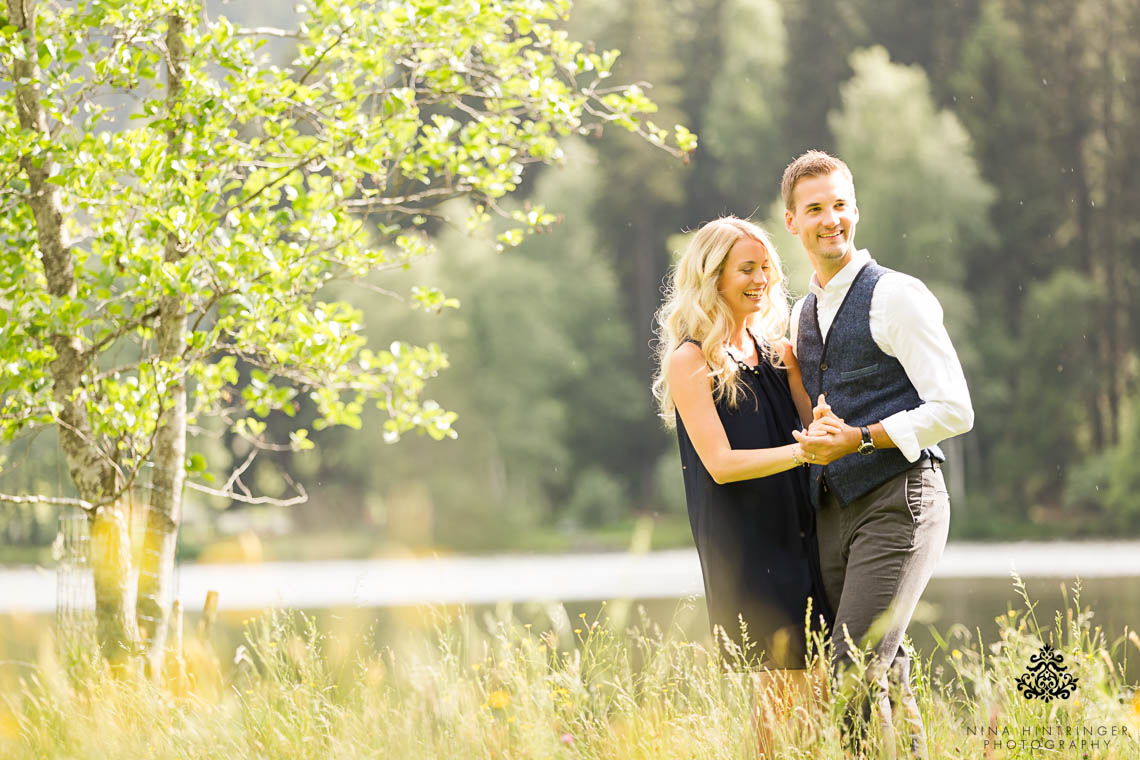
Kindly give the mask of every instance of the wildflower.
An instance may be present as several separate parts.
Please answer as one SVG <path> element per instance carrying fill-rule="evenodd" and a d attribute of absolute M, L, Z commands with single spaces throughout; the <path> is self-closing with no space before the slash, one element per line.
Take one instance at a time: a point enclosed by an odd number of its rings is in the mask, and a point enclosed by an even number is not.
<path fill-rule="evenodd" d="M 960 650 L 955 648 L 952 652 L 952 657 L 955 659 L 960 659 L 962 655 L 962 654 Z"/>
<path fill-rule="evenodd" d="M 13 713 L 4 707 L 0 713 L 0 737 L 6 738 L 19 736 L 21 731 L 19 721 Z"/>
<path fill-rule="evenodd" d="M 504 690 L 496 690 L 489 693 L 487 702 L 490 707 L 494 709 L 505 709 L 509 702 L 509 695 Z"/>
<path fill-rule="evenodd" d="M 1133 712 L 1138 719 L 1140 719 L 1140 690 L 1134 692 L 1133 697 L 1131 703 L 1131 707 Z"/>
<path fill-rule="evenodd" d="M 569 746 L 573 746 L 575 740 L 573 735 L 567 732 L 565 732 L 560 735 L 559 740 L 562 744 Z"/>

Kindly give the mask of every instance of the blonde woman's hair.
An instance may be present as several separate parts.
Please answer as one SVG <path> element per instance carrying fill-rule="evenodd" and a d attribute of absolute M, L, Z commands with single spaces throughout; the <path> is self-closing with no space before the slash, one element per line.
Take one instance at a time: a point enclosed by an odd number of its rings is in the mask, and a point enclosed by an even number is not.
<path fill-rule="evenodd" d="M 766 354 L 763 358 L 775 366 L 782 366 L 782 358 L 770 346 L 785 336 L 789 317 L 788 299 L 782 267 L 775 248 L 766 232 L 751 222 L 732 216 L 726 216 L 707 223 L 698 230 L 672 270 L 665 291 L 665 301 L 656 316 L 658 340 L 656 346 L 657 370 L 652 389 L 662 418 L 668 428 L 675 427 L 675 406 L 671 396 L 668 378 L 668 361 L 675 350 L 687 339 L 697 340 L 704 354 L 713 388 L 714 402 L 726 399 L 730 408 L 736 408 L 745 386 L 738 373 L 738 365 L 725 349 L 735 327 L 733 314 L 718 292 L 719 280 L 730 250 L 737 241 L 747 238 L 760 243 L 768 253 L 770 271 L 762 309 L 748 317 L 745 328 L 758 339 Z"/>

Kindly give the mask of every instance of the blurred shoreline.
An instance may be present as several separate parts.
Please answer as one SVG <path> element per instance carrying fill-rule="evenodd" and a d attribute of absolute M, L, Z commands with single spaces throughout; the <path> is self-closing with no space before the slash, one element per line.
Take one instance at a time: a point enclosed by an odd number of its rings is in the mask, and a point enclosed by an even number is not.
<path fill-rule="evenodd" d="M 192 608 L 211 590 L 219 590 L 221 609 L 378 607 L 460 603 L 469 604 L 555 600 L 563 602 L 626 598 L 658 599 L 700 596 L 703 591 L 698 558 L 694 549 L 673 549 L 640 553 L 621 552 L 539 555 L 460 556 L 230 564 L 182 564 L 176 571 L 177 587 L 174 593 Z M 1140 578 L 1140 541 L 958 542 L 949 544 L 934 576 L 945 579 L 1009 578 L 1014 571 L 1023 578 Z M 0 570 L 0 613 L 56 611 L 57 579 L 53 567 L 13 567 Z"/>

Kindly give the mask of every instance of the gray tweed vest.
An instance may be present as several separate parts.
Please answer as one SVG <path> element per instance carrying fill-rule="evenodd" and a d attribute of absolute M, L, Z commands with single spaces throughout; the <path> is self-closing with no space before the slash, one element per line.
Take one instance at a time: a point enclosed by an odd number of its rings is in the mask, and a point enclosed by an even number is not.
<path fill-rule="evenodd" d="M 879 278 L 890 270 L 872 262 L 865 265 L 856 276 L 830 327 L 826 341 L 822 337 L 818 322 L 816 296 L 810 293 L 804 300 L 799 317 L 796 352 L 806 389 L 813 404 L 822 392 L 837 416 L 854 426 L 869 425 L 898 412 L 918 407 L 922 401 L 898 360 L 884 353 L 871 337 L 870 310 L 872 295 Z M 851 454 L 826 466 L 810 466 L 810 494 L 813 505 L 819 510 L 824 484 L 834 494 L 841 505 L 845 506 L 909 468 L 913 465 L 895 448 L 877 450 L 868 455 Z M 936 446 L 926 451 L 935 459 L 944 460 L 942 453 Z"/>

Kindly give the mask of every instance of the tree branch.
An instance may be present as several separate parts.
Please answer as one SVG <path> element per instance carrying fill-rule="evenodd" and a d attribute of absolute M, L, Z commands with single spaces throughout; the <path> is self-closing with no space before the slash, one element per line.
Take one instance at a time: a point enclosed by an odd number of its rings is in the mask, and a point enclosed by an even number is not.
<path fill-rule="evenodd" d="M 85 350 L 86 355 L 92 357 L 101 352 L 104 347 L 109 345 L 122 336 L 136 329 L 159 315 L 159 309 L 156 307 L 145 314 L 121 327 L 119 330 L 105 337 Z"/>
<path fill-rule="evenodd" d="M 243 37 L 252 36 L 261 36 L 299 39 L 302 35 L 297 31 L 293 31 L 272 27 L 263 27 L 243 27 L 235 30 L 235 36 Z"/>
<path fill-rule="evenodd" d="M 311 75 L 324 59 L 335 47 L 339 45 L 352 26 L 351 25 L 341 31 L 336 40 L 335 40 L 319 54 L 313 63 L 301 76 L 298 80 L 298 84 L 304 84 L 307 79 Z"/>
<path fill-rule="evenodd" d="M 256 457 L 260 450 L 256 447 L 251 449 L 245 461 L 231 473 L 226 483 L 221 490 L 224 492 L 232 490 L 234 484 L 239 481 L 240 477 L 248 468 Z"/>
<path fill-rule="evenodd" d="M 310 153 L 305 155 L 286 170 L 276 179 L 264 185 L 255 192 L 248 196 L 240 200 L 231 206 L 226 207 L 227 213 L 241 208 L 246 205 L 267 190 L 276 186 L 294 172 L 299 170 L 314 159 L 316 156 Z"/>
<path fill-rule="evenodd" d="M 468 192 L 469 188 L 460 185 L 455 187 L 444 186 L 430 189 L 417 193 L 394 197 L 367 197 L 356 199 L 348 199 L 342 202 L 345 207 L 356 209 L 363 208 L 372 208 L 376 207 L 389 209 L 409 203 L 419 202 L 430 197 L 446 196 L 442 200 Z M 409 213 L 417 212 L 419 210 L 411 209 Z"/>
<path fill-rule="evenodd" d="M 203 493 L 247 504 L 267 504 L 275 506 L 291 506 L 307 502 L 309 496 L 302 485 L 287 478 L 286 479 L 299 495 L 288 499 L 281 499 L 265 496 L 248 496 L 228 491 L 223 491 L 215 489 L 190 481 L 186 481 L 186 486 Z"/>
<path fill-rule="evenodd" d="M 98 506 L 82 499 L 63 497 L 50 497 L 39 495 L 15 495 L 0 493 L 0 503 L 21 504 L 35 504 L 39 503 L 58 506 L 78 507 L 91 512 Z"/>

